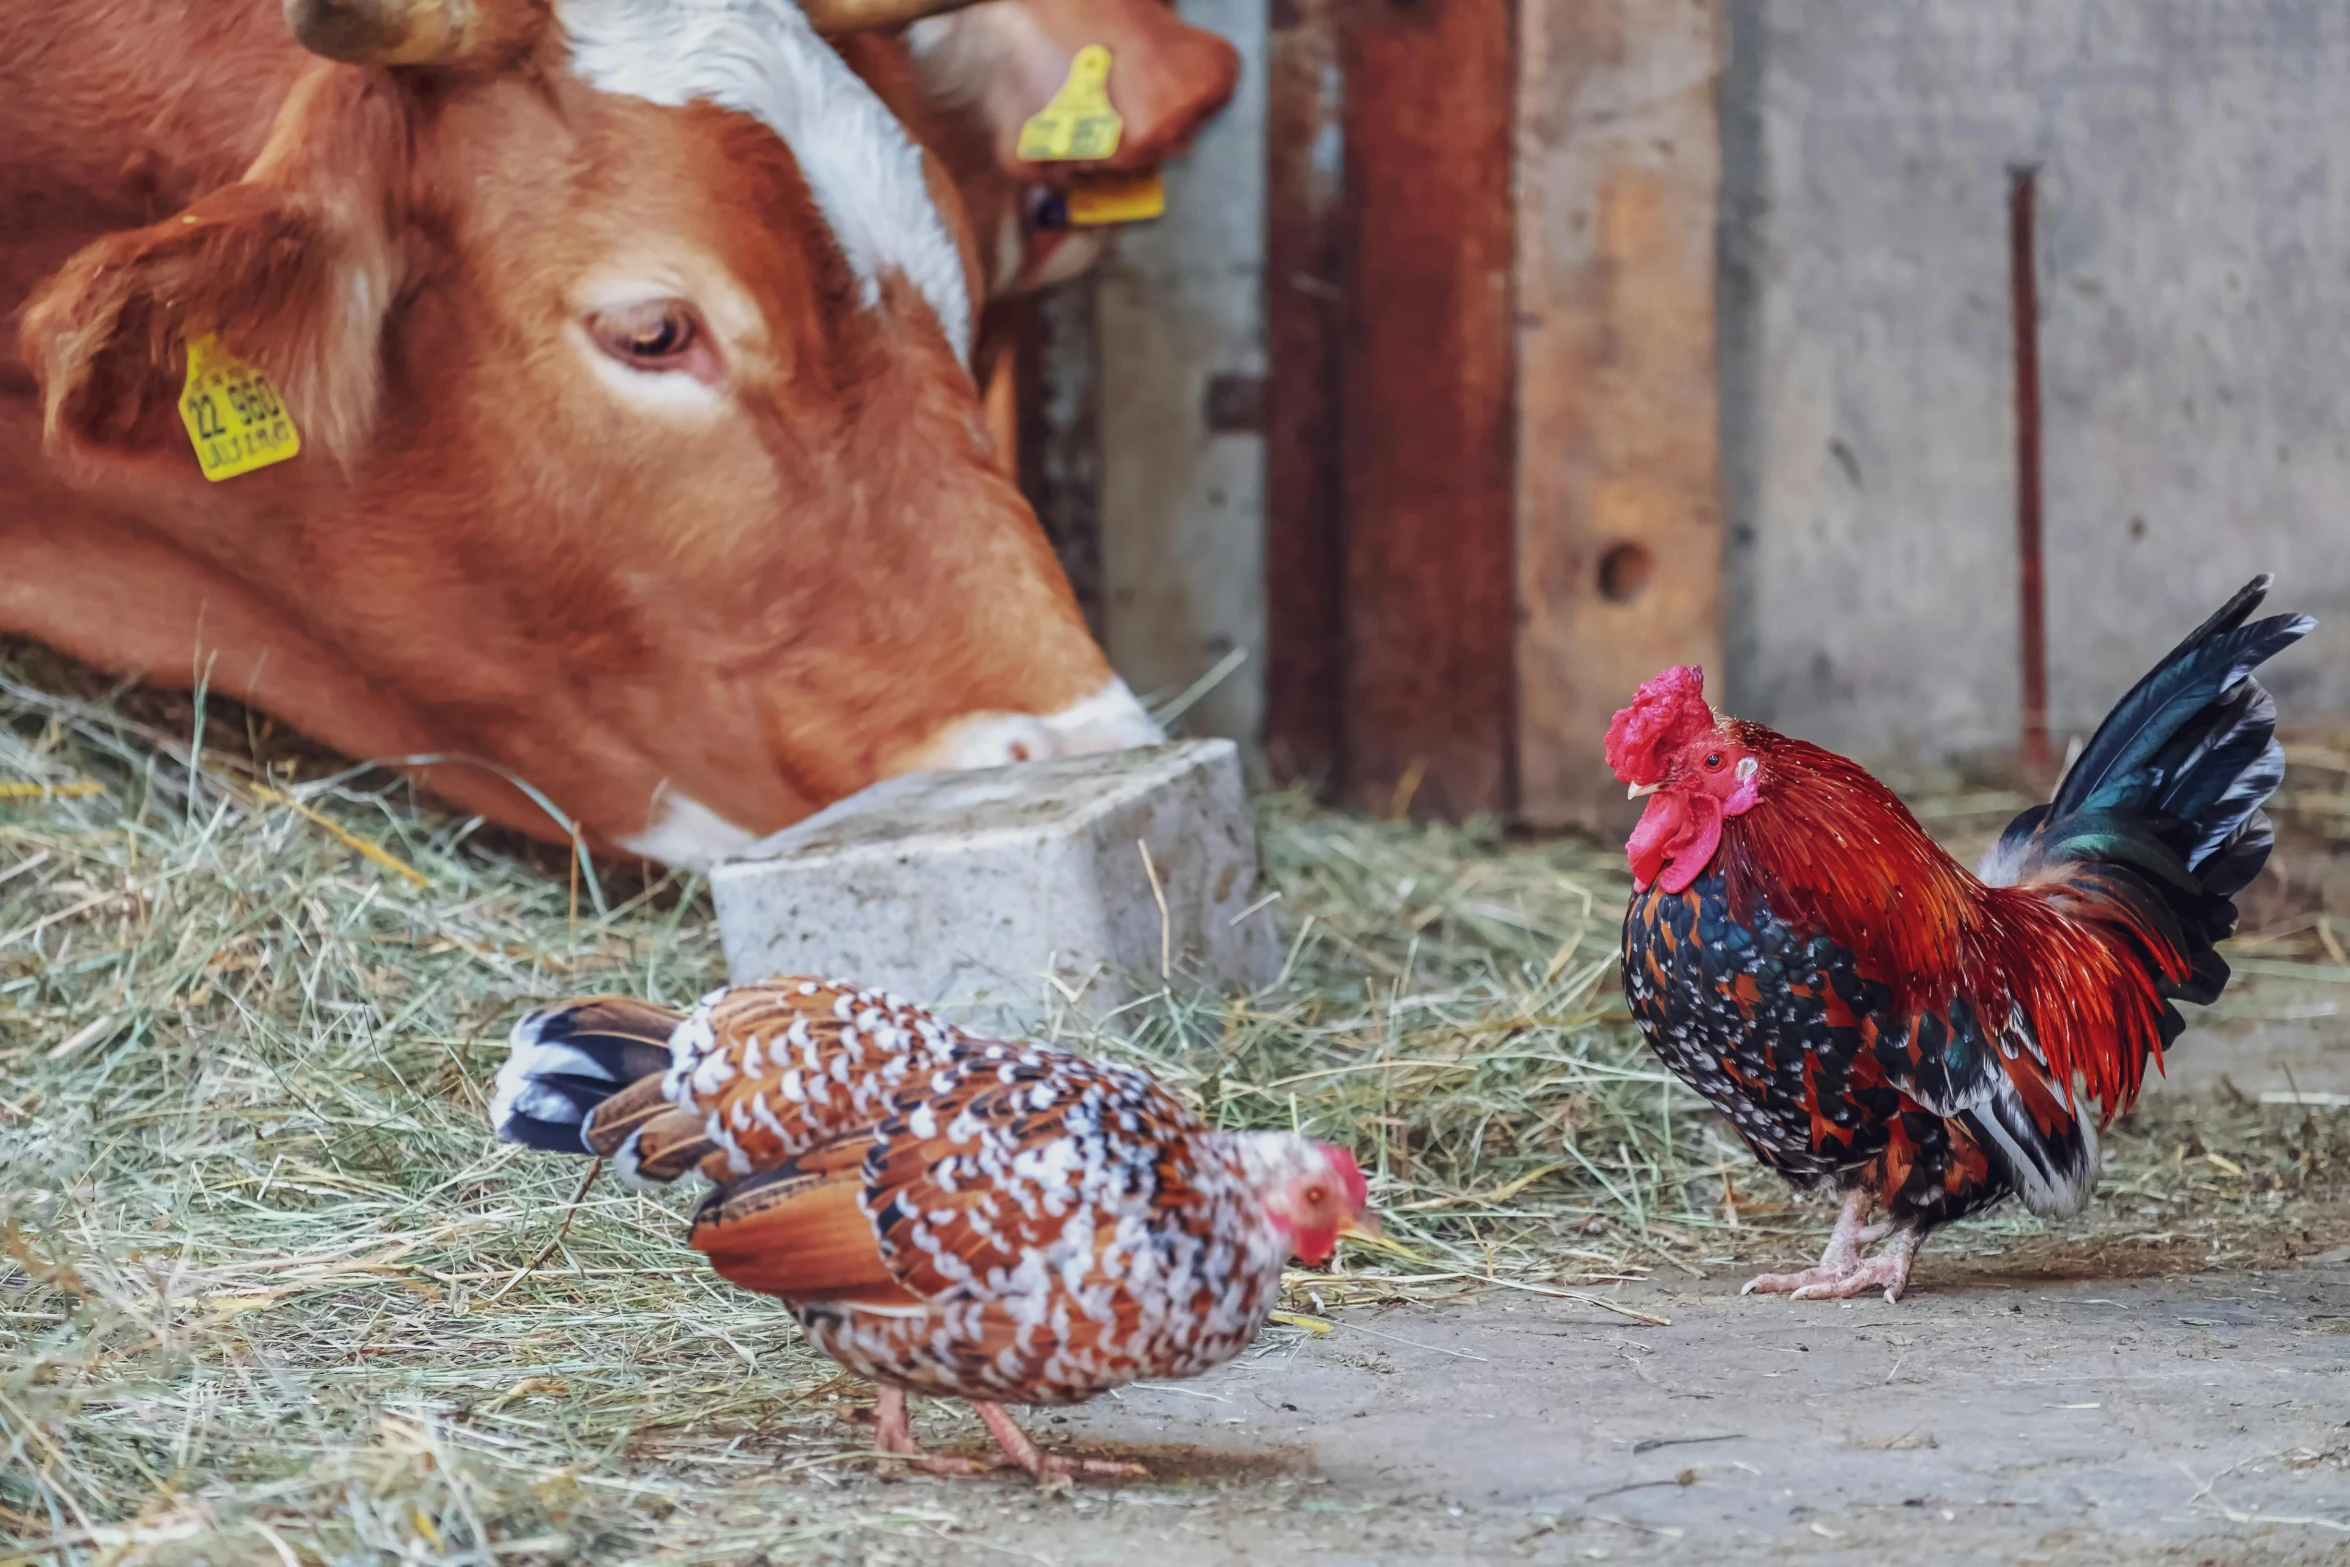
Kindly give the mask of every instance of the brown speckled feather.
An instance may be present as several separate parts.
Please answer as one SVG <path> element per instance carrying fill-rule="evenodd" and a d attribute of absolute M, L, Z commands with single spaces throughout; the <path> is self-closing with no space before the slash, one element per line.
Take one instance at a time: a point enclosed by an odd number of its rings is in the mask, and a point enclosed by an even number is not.
<path fill-rule="evenodd" d="M 1069 1403 L 1143 1376 L 1186 1376 L 1239 1353 L 1275 1304 L 1290 1238 L 1267 1217 L 1265 1192 L 1302 1168 L 1326 1168 L 1314 1146 L 1287 1134 L 1219 1134 L 1145 1075 L 1043 1047 L 974 1038 L 897 999 L 837 983 L 794 980 L 717 991 L 671 1029 L 665 1070 L 604 1094 L 584 1112 L 584 1141 L 632 1178 L 668 1178 L 695 1164 L 717 1187 L 697 1216 L 691 1240 L 730 1281 L 783 1299 L 818 1346 L 855 1372 L 912 1390 L 998 1402 Z M 559 1010 L 518 1027 L 512 1103 L 561 1110 L 533 1094 L 529 1052 L 580 1046 Z"/>

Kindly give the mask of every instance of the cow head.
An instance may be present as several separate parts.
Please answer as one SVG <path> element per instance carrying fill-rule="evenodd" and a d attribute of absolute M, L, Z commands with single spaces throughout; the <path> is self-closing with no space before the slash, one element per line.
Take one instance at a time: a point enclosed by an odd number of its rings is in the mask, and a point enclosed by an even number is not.
<path fill-rule="evenodd" d="M 915 23 L 907 35 L 925 99 L 947 128 L 931 140 L 947 159 L 981 244 L 990 298 L 1057 284 L 1084 271 L 1101 253 L 1103 229 L 1069 230 L 1047 219 L 1073 175 L 1096 170 L 1145 171 L 1182 149 L 1234 93 L 1240 60 L 1229 41 L 1178 20 L 1168 0 L 989 0 Z M 1076 53 L 1091 43 L 1108 47 L 1114 60 L 1107 93 L 1126 125 L 1115 157 L 1101 163 L 1039 164 L 1018 156 L 1020 128 L 1062 87 Z"/>
<path fill-rule="evenodd" d="M 1031 512 L 997 467 L 964 360 L 981 287 L 976 248 L 944 172 L 786 0 L 286 0 L 298 35 L 319 53 L 246 176 L 150 228 L 112 236 L 76 256 L 27 308 L 26 355 L 41 376 L 50 449 L 141 507 L 240 612 L 337 664 L 330 681 L 264 663 L 253 697 L 346 750 L 381 755 L 386 741 L 330 693 L 363 689 L 414 738 L 494 765 L 433 775 L 441 792 L 542 833 L 553 825 L 496 777 L 524 780 L 598 838 L 672 863 L 703 864 L 885 775 L 1139 744 L 1158 731 L 1105 666 Z M 272 377 L 306 442 L 294 460 L 210 486 L 198 475 L 175 409 L 188 342 L 206 334 Z"/>

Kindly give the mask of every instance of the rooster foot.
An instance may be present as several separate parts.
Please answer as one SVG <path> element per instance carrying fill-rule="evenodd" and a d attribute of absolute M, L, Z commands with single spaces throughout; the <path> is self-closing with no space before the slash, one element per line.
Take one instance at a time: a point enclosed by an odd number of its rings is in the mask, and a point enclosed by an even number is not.
<path fill-rule="evenodd" d="M 1149 1471 L 1142 1465 L 1117 1461 L 1067 1457 L 1043 1452 L 999 1403 L 975 1402 L 973 1407 L 1012 1463 L 1034 1475 L 1042 1489 L 1060 1489 L 1077 1477 L 1106 1478 L 1149 1478 Z"/>
<path fill-rule="evenodd" d="M 1843 1299 L 1881 1287 L 1888 1303 L 1897 1303 L 1906 1286 L 1920 1238 L 1914 1229 L 1895 1227 L 1883 1251 L 1864 1261 L 1851 1251 L 1840 1256 L 1834 1242 L 1819 1266 L 1794 1274 L 1760 1276 L 1748 1282 L 1741 1293 L 1784 1293 L 1797 1300 Z"/>
<path fill-rule="evenodd" d="M 1847 1270 L 1827 1267 L 1813 1267 L 1796 1273 L 1759 1275 L 1747 1281 L 1740 1289 L 1741 1296 L 1758 1293 L 1798 1295 L 1805 1290 L 1836 1285 L 1851 1275 Z"/>

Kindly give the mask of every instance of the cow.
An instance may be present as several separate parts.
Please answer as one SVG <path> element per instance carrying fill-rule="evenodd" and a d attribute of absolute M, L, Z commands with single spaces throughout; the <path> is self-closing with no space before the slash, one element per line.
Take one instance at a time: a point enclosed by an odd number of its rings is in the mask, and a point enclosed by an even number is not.
<path fill-rule="evenodd" d="M 989 21 L 825 43 L 790 0 L 286 0 L 283 19 L 263 5 L 0 1 L 0 306 L 22 318 L 17 360 L 0 365 L 0 626 L 103 666 L 239 695 L 353 756 L 410 759 L 422 782 L 459 806 L 552 839 L 570 835 L 679 866 L 703 867 L 884 776 L 1144 744 L 1160 733 L 1093 644 L 1033 515 L 1001 470 L 965 360 L 992 274 L 953 170 L 905 127 L 993 113 L 978 68 Z M 201 477 L 177 406 L 191 343 L 206 339 L 263 375 L 301 435 L 298 457 L 215 483 Z M 906 0 L 824 0 L 827 25 L 906 20 Z M 945 112 L 925 100 L 924 71 L 956 88 Z"/>

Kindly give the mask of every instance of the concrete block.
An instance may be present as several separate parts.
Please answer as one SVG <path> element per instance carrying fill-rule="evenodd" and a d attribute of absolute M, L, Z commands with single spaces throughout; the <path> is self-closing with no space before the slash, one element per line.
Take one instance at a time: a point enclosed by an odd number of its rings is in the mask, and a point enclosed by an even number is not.
<path fill-rule="evenodd" d="M 882 782 L 777 835 L 713 872 L 713 894 L 730 975 L 740 983 L 794 972 L 839 977 L 889 989 L 977 1027 L 1011 1029 L 1044 1013 L 1054 996 L 1049 974 L 1097 1015 L 1170 984 L 1177 990 L 1255 988 L 1276 975 L 1282 954 L 1270 908 L 1260 908 L 1257 845 L 1235 745 L 1212 739 L 987 770 L 910 775 Z"/>

